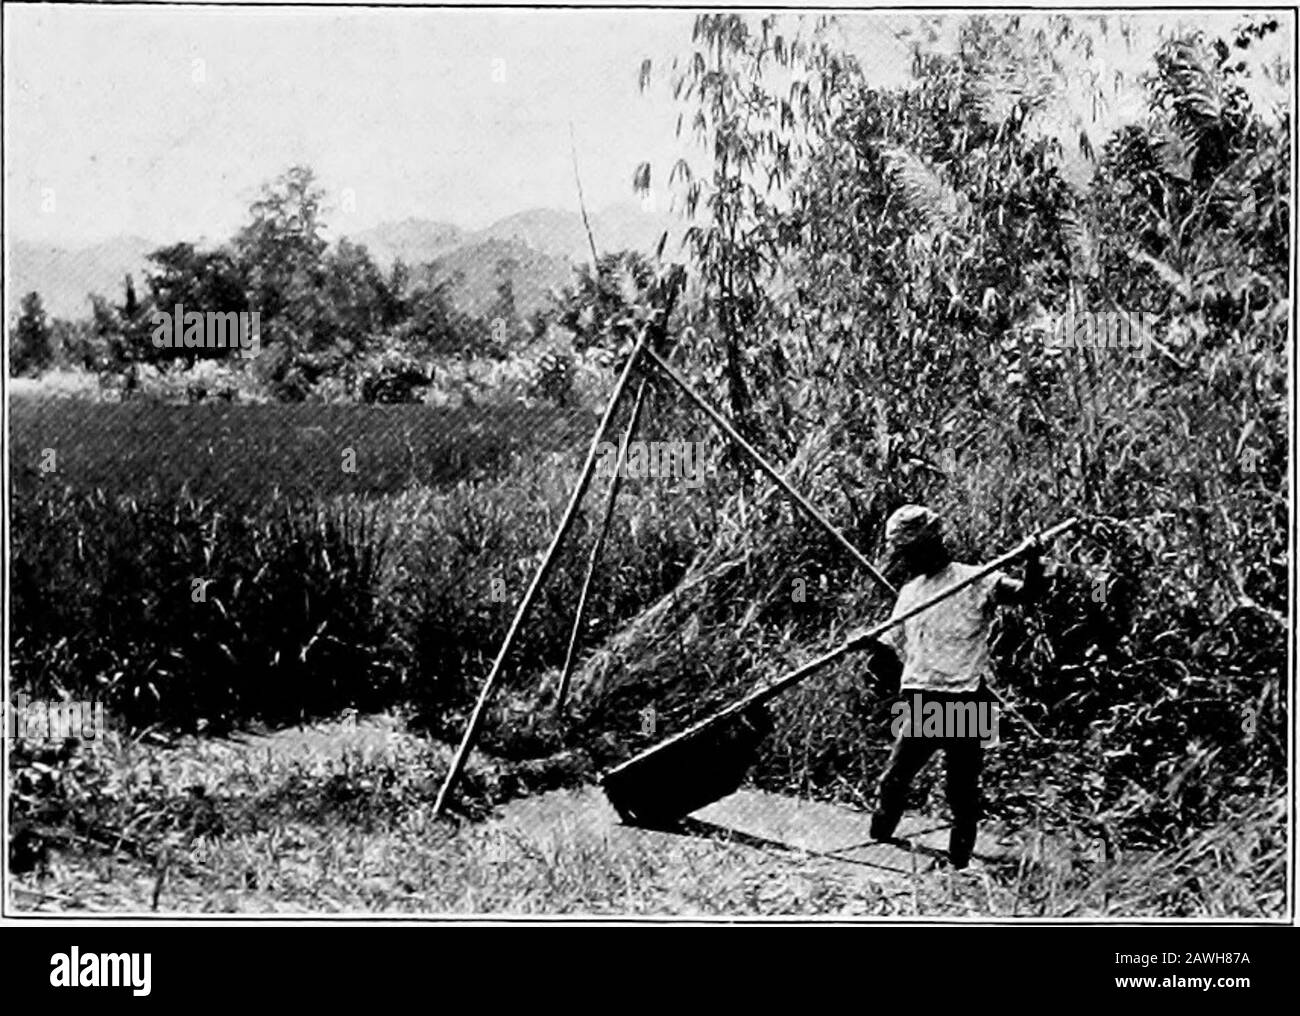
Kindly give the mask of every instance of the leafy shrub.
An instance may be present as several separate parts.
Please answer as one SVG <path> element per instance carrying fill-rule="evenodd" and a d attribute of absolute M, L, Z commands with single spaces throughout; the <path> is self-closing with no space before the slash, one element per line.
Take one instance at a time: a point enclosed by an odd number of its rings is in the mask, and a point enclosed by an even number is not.
<path fill-rule="evenodd" d="M 362 365 L 358 371 L 358 383 L 361 400 L 365 403 L 408 403 L 421 401 L 419 393 L 433 383 L 433 369 L 431 365 L 421 363 L 412 357 L 390 350 Z"/>
<path fill-rule="evenodd" d="M 573 356 L 552 348 L 541 352 L 534 365 L 529 382 L 529 390 L 533 396 L 543 398 L 561 407 L 568 406 L 573 395 L 575 366 Z"/>

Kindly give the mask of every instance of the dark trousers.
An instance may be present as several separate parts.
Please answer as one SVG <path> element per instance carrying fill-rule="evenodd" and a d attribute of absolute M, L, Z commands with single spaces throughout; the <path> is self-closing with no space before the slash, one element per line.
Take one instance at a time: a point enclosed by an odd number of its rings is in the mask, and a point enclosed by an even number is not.
<path fill-rule="evenodd" d="M 983 745 L 978 737 L 934 738 L 915 736 L 906 727 L 896 740 L 879 787 L 879 807 L 872 819 L 871 832 L 876 839 L 887 839 L 892 836 L 903 813 L 911 781 L 936 751 L 943 750 L 946 764 L 946 795 L 953 819 L 949 845 L 949 856 L 954 866 L 963 867 L 968 863 L 975 844 L 977 825 L 980 814 L 979 778 L 983 759 Z M 925 693 L 924 702 L 984 702 L 986 694 L 982 691 L 969 694 Z M 911 706 L 913 692 L 904 691 L 903 698 Z"/>

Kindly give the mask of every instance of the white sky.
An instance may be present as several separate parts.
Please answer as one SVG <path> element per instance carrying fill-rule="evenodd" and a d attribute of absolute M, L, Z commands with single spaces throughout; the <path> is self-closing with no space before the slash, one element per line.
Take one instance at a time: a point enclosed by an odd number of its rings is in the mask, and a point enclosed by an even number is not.
<path fill-rule="evenodd" d="M 692 11 L 285 10 L 7 5 L 4 10 L 6 59 L 5 110 L 8 233 L 16 238 L 76 246 L 127 233 L 158 241 L 227 237 L 242 221 L 260 186 L 294 162 L 311 164 L 336 203 L 347 188 L 355 197 L 355 210 L 334 209 L 329 219 L 339 232 L 356 232 L 379 222 L 416 215 L 477 228 L 529 207 L 576 208 L 568 126 L 573 121 L 588 207 L 595 209 L 632 198 L 631 177 L 638 162 L 652 160 L 660 183 L 678 149 L 673 134 L 678 109 L 661 88 L 651 97 L 639 94 L 636 77 L 642 57 L 652 57 L 662 81 L 669 57 L 689 52 Z M 900 81 L 908 68 L 907 48 L 893 34 L 914 16 L 869 14 L 849 22 L 848 34 L 877 83 Z M 1135 59 L 1115 49 L 1112 64 Z M 1148 17 L 1151 29 L 1173 16 Z M 1227 17 L 1203 12 L 1197 22 Z"/>

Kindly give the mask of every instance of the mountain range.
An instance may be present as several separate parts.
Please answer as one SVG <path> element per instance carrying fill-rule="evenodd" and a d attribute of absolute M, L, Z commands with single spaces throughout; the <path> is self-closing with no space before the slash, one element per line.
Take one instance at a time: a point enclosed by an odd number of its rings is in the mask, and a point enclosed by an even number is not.
<path fill-rule="evenodd" d="M 466 230 L 451 223 L 419 218 L 388 222 L 348 236 L 351 241 L 365 246 L 376 263 L 387 272 L 399 258 L 413 269 L 424 268 L 435 277 L 453 279 L 453 297 L 463 310 L 486 314 L 504 277 L 511 278 L 518 313 L 525 316 L 545 303 L 549 291 L 570 281 L 574 264 L 591 262 L 590 243 L 579 213 L 541 208 L 514 213 L 480 230 Z M 91 292 L 120 301 L 123 279 L 129 272 L 139 281 L 146 270 L 148 253 L 166 244 L 124 235 L 79 250 L 15 240 L 10 243 L 6 294 L 11 314 L 24 294 L 39 291 L 49 317 L 77 318 L 89 315 Z M 630 249 L 652 255 L 665 231 L 669 236 L 664 256 L 675 257 L 685 229 L 679 220 L 644 210 L 631 203 L 612 206 L 591 217 L 592 234 L 601 253 Z"/>
<path fill-rule="evenodd" d="M 139 280 L 148 253 L 164 245 L 136 236 L 121 236 L 79 250 L 15 240 L 10 242 L 6 296 L 9 312 L 15 313 L 21 297 L 32 291 L 39 292 L 49 317 L 77 318 L 88 316 L 90 312 L 89 293 L 97 293 L 121 301 L 123 277 L 130 272 Z"/>

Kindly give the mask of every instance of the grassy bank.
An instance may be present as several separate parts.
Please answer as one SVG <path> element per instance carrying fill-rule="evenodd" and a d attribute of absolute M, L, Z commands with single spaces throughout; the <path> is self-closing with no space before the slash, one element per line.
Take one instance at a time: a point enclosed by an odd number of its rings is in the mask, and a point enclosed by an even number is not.
<path fill-rule="evenodd" d="M 19 841 L 33 853 L 14 877 L 16 906 L 25 911 L 386 914 L 966 917 L 1279 917 L 1285 909 L 1283 795 L 1274 794 L 1209 830 L 1189 835 L 1162 851 L 1124 851 L 1109 857 L 1076 836 L 1030 824 L 1014 831 L 1010 857 L 976 875 L 929 869 L 925 857 L 902 883 L 873 883 L 833 857 L 771 846 L 760 848 L 720 835 L 683 835 L 583 824 L 591 790 L 562 794 L 551 806 L 571 819 L 523 827 L 504 820 L 458 826 L 431 818 L 433 787 L 444 771 L 449 753 L 405 732 L 399 723 L 379 728 L 382 738 L 321 754 L 284 747 L 310 738 L 290 732 L 241 744 L 203 738 L 164 748 L 112 737 L 43 772 L 24 768 L 16 792 L 38 795 L 43 807 L 67 806 L 61 817 L 47 816 L 62 838 L 38 842 L 20 828 Z M 527 771 L 475 753 L 465 780 L 480 803 L 545 791 L 575 778 L 562 767 Z M 348 740 L 349 732 L 337 723 L 318 728 L 329 744 Z"/>

